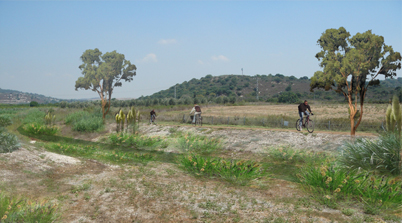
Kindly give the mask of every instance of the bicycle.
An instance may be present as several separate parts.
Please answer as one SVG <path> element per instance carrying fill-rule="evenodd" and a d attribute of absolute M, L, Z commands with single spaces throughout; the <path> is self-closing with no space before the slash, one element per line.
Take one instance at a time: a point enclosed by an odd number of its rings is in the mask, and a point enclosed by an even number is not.
<path fill-rule="evenodd" d="M 201 114 L 197 114 L 199 115 L 195 115 L 195 123 L 193 123 L 194 126 L 198 126 L 196 125 L 202 126 L 202 119 Z"/>
<path fill-rule="evenodd" d="M 314 121 L 310 119 L 310 115 L 309 115 L 302 119 L 306 120 L 304 122 L 304 124 L 302 121 L 302 126 L 306 128 L 309 133 L 312 133 L 314 130 Z M 299 118 L 296 122 L 296 130 L 299 131 L 300 131 L 300 120 Z M 313 115 L 313 113 L 310 114 Z"/>
<path fill-rule="evenodd" d="M 150 119 L 150 120 L 149 124 L 153 124 L 151 123 L 157 124 L 155 122 L 156 116 L 154 115 L 152 115 Z"/>

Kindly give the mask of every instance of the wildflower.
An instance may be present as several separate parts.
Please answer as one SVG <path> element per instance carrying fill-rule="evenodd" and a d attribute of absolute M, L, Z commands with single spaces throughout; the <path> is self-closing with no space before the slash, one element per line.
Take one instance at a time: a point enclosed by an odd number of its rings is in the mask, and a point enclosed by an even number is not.
<path fill-rule="evenodd" d="M 328 177 L 325 183 L 328 184 L 332 181 L 332 178 L 330 177 Z"/>
<path fill-rule="evenodd" d="M 3 220 L 7 219 L 7 215 L 5 215 L 2 217 L 2 221 Z"/>
<path fill-rule="evenodd" d="M 351 178 L 348 176 L 345 178 L 348 180 Z"/>
<path fill-rule="evenodd" d="M 193 164 L 195 167 L 197 163 L 195 162 Z"/>
<path fill-rule="evenodd" d="M 290 157 L 289 160 L 292 160 L 292 157 Z"/>
<path fill-rule="evenodd" d="M 8 214 L 10 213 L 7 211 L 5 211 L 6 216 Z"/>
<path fill-rule="evenodd" d="M 201 171 L 204 171 L 204 168 L 202 168 Z"/>
<path fill-rule="evenodd" d="M 17 208 L 21 208 L 21 205 L 17 205 Z"/>
<path fill-rule="evenodd" d="M 321 171 L 321 174 L 323 177 L 326 176 L 326 172 L 325 171 Z"/>
<path fill-rule="evenodd" d="M 357 184 L 361 182 L 359 180 L 355 180 L 355 184 L 356 182 Z"/>
<path fill-rule="evenodd" d="M 371 175 L 370 180 L 374 182 L 375 180 L 376 179 L 372 176 Z"/>
<path fill-rule="evenodd" d="M 7 209 L 8 210 L 10 210 L 12 208 L 10 204 Z"/>
<path fill-rule="evenodd" d="M 283 156 L 287 155 L 285 154 L 287 153 L 283 153 Z"/>
<path fill-rule="evenodd" d="M 344 186 L 341 184 L 337 186 L 340 188 L 342 188 Z"/>
<path fill-rule="evenodd" d="M 379 200 L 379 203 L 382 203 L 382 200 Z"/>
<path fill-rule="evenodd" d="M 329 200 L 332 198 L 328 195 L 326 195 L 325 198 L 327 198 Z"/>
<path fill-rule="evenodd" d="M 338 188 L 333 192 L 338 193 L 342 190 L 339 188 Z"/>
<path fill-rule="evenodd" d="M 347 182 L 347 179 L 345 179 L 341 182 L 344 184 L 348 183 Z"/>
<path fill-rule="evenodd" d="M 374 189 L 378 189 L 378 187 L 376 186 L 374 186 Z"/>

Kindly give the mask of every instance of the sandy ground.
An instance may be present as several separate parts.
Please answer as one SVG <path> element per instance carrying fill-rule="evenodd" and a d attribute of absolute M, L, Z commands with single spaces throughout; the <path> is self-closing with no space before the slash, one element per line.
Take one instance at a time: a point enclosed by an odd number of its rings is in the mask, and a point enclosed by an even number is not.
<path fill-rule="evenodd" d="M 61 216 L 60 222 L 275 222 L 340 222 L 349 222 L 353 220 L 363 220 L 364 216 L 360 211 L 350 217 L 342 214 L 340 210 L 329 209 L 309 199 L 299 185 L 288 181 L 277 179 L 262 180 L 256 179 L 249 186 L 237 187 L 215 179 L 207 180 L 190 175 L 179 169 L 177 164 L 171 163 L 152 162 L 147 165 L 138 164 L 117 166 L 106 164 L 93 160 L 79 159 L 45 151 L 36 144 L 27 143 L 20 149 L 12 153 L 0 154 L 0 189 L 6 191 L 35 199 L 46 199 L 59 204 Z M 181 131 L 220 137 L 224 140 L 225 149 L 241 155 L 241 152 L 264 153 L 268 148 L 276 146 L 293 146 L 298 149 L 330 151 L 338 150 L 341 142 L 350 138 L 343 135 L 325 134 L 305 135 L 301 133 L 252 130 L 211 129 L 188 127 L 162 126 L 147 125 L 141 127 L 141 131 L 148 135 L 169 135 L 172 128 Z M 167 148 L 174 151 L 174 148 Z"/>

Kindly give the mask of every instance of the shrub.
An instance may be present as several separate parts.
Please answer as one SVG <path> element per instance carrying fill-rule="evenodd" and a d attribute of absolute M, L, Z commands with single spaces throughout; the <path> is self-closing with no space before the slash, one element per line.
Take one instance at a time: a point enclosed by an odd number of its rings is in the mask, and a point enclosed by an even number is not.
<path fill-rule="evenodd" d="M 30 107 L 35 107 L 39 106 L 39 103 L 35 101 L 31 101 L 30 103 Z"/>
<path fill-rule="evenodd" d="M 11 151 L 17 150 L 20 146 L 20 145 L 16 136 L 4 130 L 0 129 L 0 153 L 13 152 Z"/>
<path fill-rule="evenodd" d="M 392 174 L 397 175 L 402 173 L 401 146 L 402 146 L 401 141 L 398 134 L 393 133 L 389 133 L 380 136 L 378 140 L 357 139 L 355 143 L 351 143 L 349 142 L 345 143 L 344 149 L 339 161 L 343 165 L 351 169 L 356 169 L 360 168 L 371 171 L 387 172 Z"/>
<path fill-rule="evenodd" d="M 0 128 L 3 127 L 4 127 L 8 126 L 12 124 L 11 116 L 9 115 L 0 115 Z"/>
<path fill-rule="evenodd" d="M 208 158 L 193 154 L 186 156 L 179 157 L 179 161 L 182 167 L 187 171 L 196 175 L 211 177 L 218 177 L 232 183 L 241 185 L 245 185 L 251 180 L 261 176 L 260 165 L 259 163 L 253 161 L 239 160 L 241 161 L 231 160 L 227 160 L 219 158 Z"/>
<path fill-rule="evenodd" d="M 103 127 L 103 122 L 102 115 L 98 112 L 91 113 L 84 111 L 79 111 L 74 113 L 70 114 L 66 117 L 65 122 L 67 124 L 72 124 L 72 129 L 76 131 L 87 132 L 91 132 L 99 130 Z"/>
<path fill-rule="evenodd" d="M 103 127 L 103 119 L 100 117 L 95 117 L 91 116 L 93 117 L 87 117 L 75 122 L 73 125 L 72 129 L 76 131 L 87 132 L 91 132 L 99 130 Z"/>
<path fill-rule="evenodd" d="M 299 99 L 297 95 L 293 92 L 292 92 L 286 91 L 288 92 L 284 92 L 279 95 L 278 100 L 279 102 L 284 103 L 295 103 L 299 101 Z"/>
<path fill-rule="evenodd" d="M 38 123 L 32 123 L 30 124 L 25 124 L 23 128 L 25 131 L 31 134 L 36 135 L 54 135 L 57 133 L 58 129 L 58 127 L 54 126 L 48 126 Z"/>

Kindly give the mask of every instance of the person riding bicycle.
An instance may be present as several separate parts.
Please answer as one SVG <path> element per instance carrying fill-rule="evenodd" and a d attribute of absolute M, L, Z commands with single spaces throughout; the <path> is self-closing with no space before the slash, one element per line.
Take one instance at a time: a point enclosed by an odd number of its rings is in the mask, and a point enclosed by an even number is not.
<path fill-rule="evenodd" d="M 153 109 L 150 113 L 150 124 L 153 123 L 156 117 L 156 113 Z"/>
<path fill-rule="evenodd" d="M 190 116 L 194 115 L 193 116 L 193 120 L 192 123 L 195 124 L 196 116 L 197 114 L 199 119 L 201 116 L 201 112 L 202 114 L 200 106 L 198 104 L 194 104 L 194 106 L 190 112 Z"/>
<path fill-rule="evenodd" d="M 302 130 L 302 125 L 304 125 L 303 122 L 303 116 L 304 114 L 308 116 L 310 115 L 310 112 L 313 116 L 313 112 L 312 114 L 311 109 L 309 105 L 308 104 L 307 100 L 305 100 L 303 104 L 302 102 L 298 107 L 298 108 L 300 119 L 301 120 L 299 124 L 300 126 L 300 130 Z"/>

